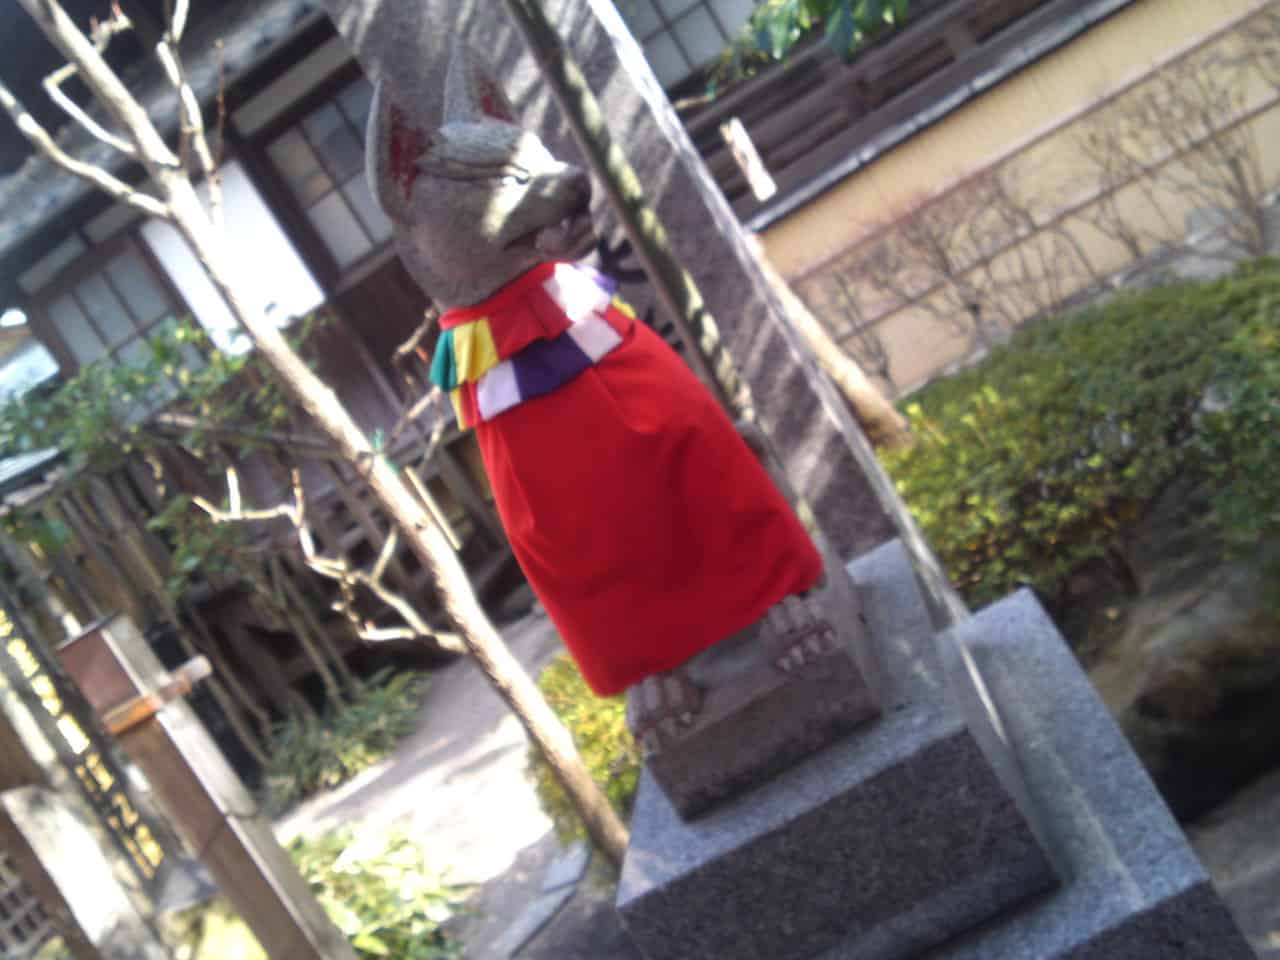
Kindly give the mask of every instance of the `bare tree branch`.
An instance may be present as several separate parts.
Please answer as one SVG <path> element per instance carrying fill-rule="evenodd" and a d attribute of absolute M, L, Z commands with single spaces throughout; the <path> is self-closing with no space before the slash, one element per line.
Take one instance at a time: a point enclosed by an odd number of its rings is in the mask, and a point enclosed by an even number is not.
<path fill-rule="evenodd" d="M 172 42 L 175 46 L 180 42 L 185 31 L 189 10 L 189 0 L 177 0 L 171 19 L 168 32 Z"/>
<path fill-rule="evenodd" d="M 172 220 L 172 211 L 168 204 L 134 188 L 97 165 L 84 162 L 66 153 L 17 99 L 5 83 L 0 80 L 0 104 L 11 117 L 20 131 L 35 148 L 54 164 L 100 189 L 112 197 L 128 204 L 151 216 L 166 220 Z"/>
<path fill-rule="evenodd" d="M 180 30 L 172 25 L 156 48 L 156 55 L 170 83 L 177 92 L 180 106 L 180 156 L 185 156 L 189 149 L 195 153 L 208 193 L 209 216 L 217 230 L 223 228 L 223 207 L 221 186 L 217 163 L 209 145 L 200 104 L 186 76 L 177 47 Z M 176 10 L 173 24 L 177 23 L 178 12 Z M 178 6 L 185 8 L 185 2 Z"/>
<path fill-rule="evenodd" d="M 68 62 L 45 78 L 43 85 L 49 97 L 74 121 L 82 126 L 90 135 L 129 156 L 136 156 L 136 148 L 124 138 L 105 129 L 63 91 L 62 84 L 79 72 L 75 63 Z M 113 5 L 111 17 L 105 20 L 95 20 L 92 27 L 91 40 L 95 49 L 100 53 L 105 51 L 114 36 L 132 29 L 132 23 L 119 7 Z"/>
<path fill-rule="evenodd" d="M 146 112 L 107 63 L 93 41 L 84 35 L 56 0 L 17 0 L 21 6 L 70 62 L 76 64 L 78 72 L 100 103 L 122 128 L 126 129 L 141 161 L 153 169 L 153 178 L 162 172 L 180 174 L 178 159 L 169 148 Z"/>
<path fill-rule="evenodd" d="M 412 638 L 433 640 L 444 650 L 454 653 L 466 653 L 465 645 L 456 634 L 433 629 L 405 597 L 387 587 L 381 580 L 398 543 L 398 533 L 393 529 L 385 542 L 372 570 L 368 572 L 353 568 L 345 559 L 322 555 L 317 551 L 313 534 L 306 520 L 306 498 L 298 469 L 291 470 L 293 502 L 262 509 L 243 509 L 238 473 L 232 465 L 226 469 L 228 492 L 228 510 L 219 509 L 204 497 L 194 497 L 192 502 L 216 524 L 257 523 L 286 518 L 294 528 L 306 566 L 319 575 L 337 582 L 342 589 L 342 599 L 334 609 L 343 614 L 363 640 Z M 389 630 L 364 620 L 357 611 L 355 586 L 366 589 L 398 615 L 406 626 L 399 630 Z"/>
<path fill-rule="evenodd" d="M 75 65 L 67 64 L 45 77 L 43 85 L 50 99 L 64 111 L 71 119 L 79 124 L 93 137 L 129 156 L 136 156 L 136 148 L 125 139 L 105 129 L 67 95 L 62 88 L 62 83 L 76 73 Z"/>

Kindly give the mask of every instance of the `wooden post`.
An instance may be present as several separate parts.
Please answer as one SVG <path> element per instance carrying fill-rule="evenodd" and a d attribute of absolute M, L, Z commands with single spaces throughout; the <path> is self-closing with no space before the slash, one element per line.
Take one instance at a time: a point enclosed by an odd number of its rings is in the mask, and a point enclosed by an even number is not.
<path fill-rule="evenodd" d="M 301 960 L 357 960 L 344 935 L 331 923 L 288 855 L 276 841 L 270 824 L 259 812 L 255 802 L 184 700 L 170 701 L 162 710 L 120 736 L 122 747 L 143 771 L 172 820 L 201 858 L 269 956 Z M 125 700 L 162 688 L 171 679 L 136 627 L 124 617 L 116 617 L 79 637 L 64 649 L 64 660 L 77 680 L 91 675 L 95 678 L 85 691 L 101 715 Z"/>

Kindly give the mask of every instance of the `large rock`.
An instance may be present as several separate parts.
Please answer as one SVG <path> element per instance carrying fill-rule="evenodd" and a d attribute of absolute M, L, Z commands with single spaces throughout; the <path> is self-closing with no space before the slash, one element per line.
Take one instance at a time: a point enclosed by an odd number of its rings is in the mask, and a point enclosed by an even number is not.
<path fill-rule="evenodd" d="M 1172 808 L 1181 819 L 1196 816 L 1275 763 L 1280 747 L 1280 615 L 1276 599 L 1280 589 L 1264 557 L 1227 563 L 1217 562 L 1212 548 L 1203 545 L 1199 554 L 1172 554 L 1168 562 L 1142 572 L 1146 588 L 1128 612 L 1124 632 L 1091 673 L 1092 679 Z"/>

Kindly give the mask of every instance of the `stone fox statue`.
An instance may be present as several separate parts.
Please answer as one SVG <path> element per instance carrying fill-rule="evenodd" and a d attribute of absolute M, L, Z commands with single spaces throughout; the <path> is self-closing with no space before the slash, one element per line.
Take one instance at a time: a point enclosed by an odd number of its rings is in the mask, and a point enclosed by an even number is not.
<path fill-rule="evenodd" d="M 631 725 L 647 751 L 658 749 L 696 716 L 707 686 L 722 682 L 744 663 L 767 656 L 777 669 L 798 669 L 837 642 L 809 592 L 823 576 L 822 558 L 751 449 L 681 359 L 619 300 L 609 279 L 575 262 L 594 247 L 589 182 L 583 172 L 554 158 L 536 136 L 514 123 L 511 105 L 475 56 L 460 46 L 449 65 L 442 118 L 432 117 L 428 99 L 378 87 L 370 119 L 368 163 L 374 195 L 393 222 L 398 252 L 427 293 L 444 309 L 431 379 L 450 394 L 461 427 L 474 428 L 499 511 L 515 555 L 590 686 L 601 695 L 645 683 L 632 705 Z"/>

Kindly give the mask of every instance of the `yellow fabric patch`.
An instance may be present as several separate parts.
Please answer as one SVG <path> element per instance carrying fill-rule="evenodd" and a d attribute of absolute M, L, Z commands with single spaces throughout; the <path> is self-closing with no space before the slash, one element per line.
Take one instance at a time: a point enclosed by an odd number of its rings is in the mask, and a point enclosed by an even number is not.
<path fill-rule="evenodd" d="M 483 374 L 501 361 L 487 320 L 480 320 L 454 328 L 453 344 L 455 357 L 457 383 L 477 382 Z"/>
<path fill-rule="evenodd" d="M 631 305 L 616 295 L 612 301 L 612 306 L 616 308 L 630 319 L 635 320 L 636 315 Z"/>
<path fill-rule="evenodd" d="M 459 427 L 465 429 L 472 425 L 467 422 L 462 396 L 462 388 L 449 391 L 449 397 L 454 408 L 457 421 Z"/>

